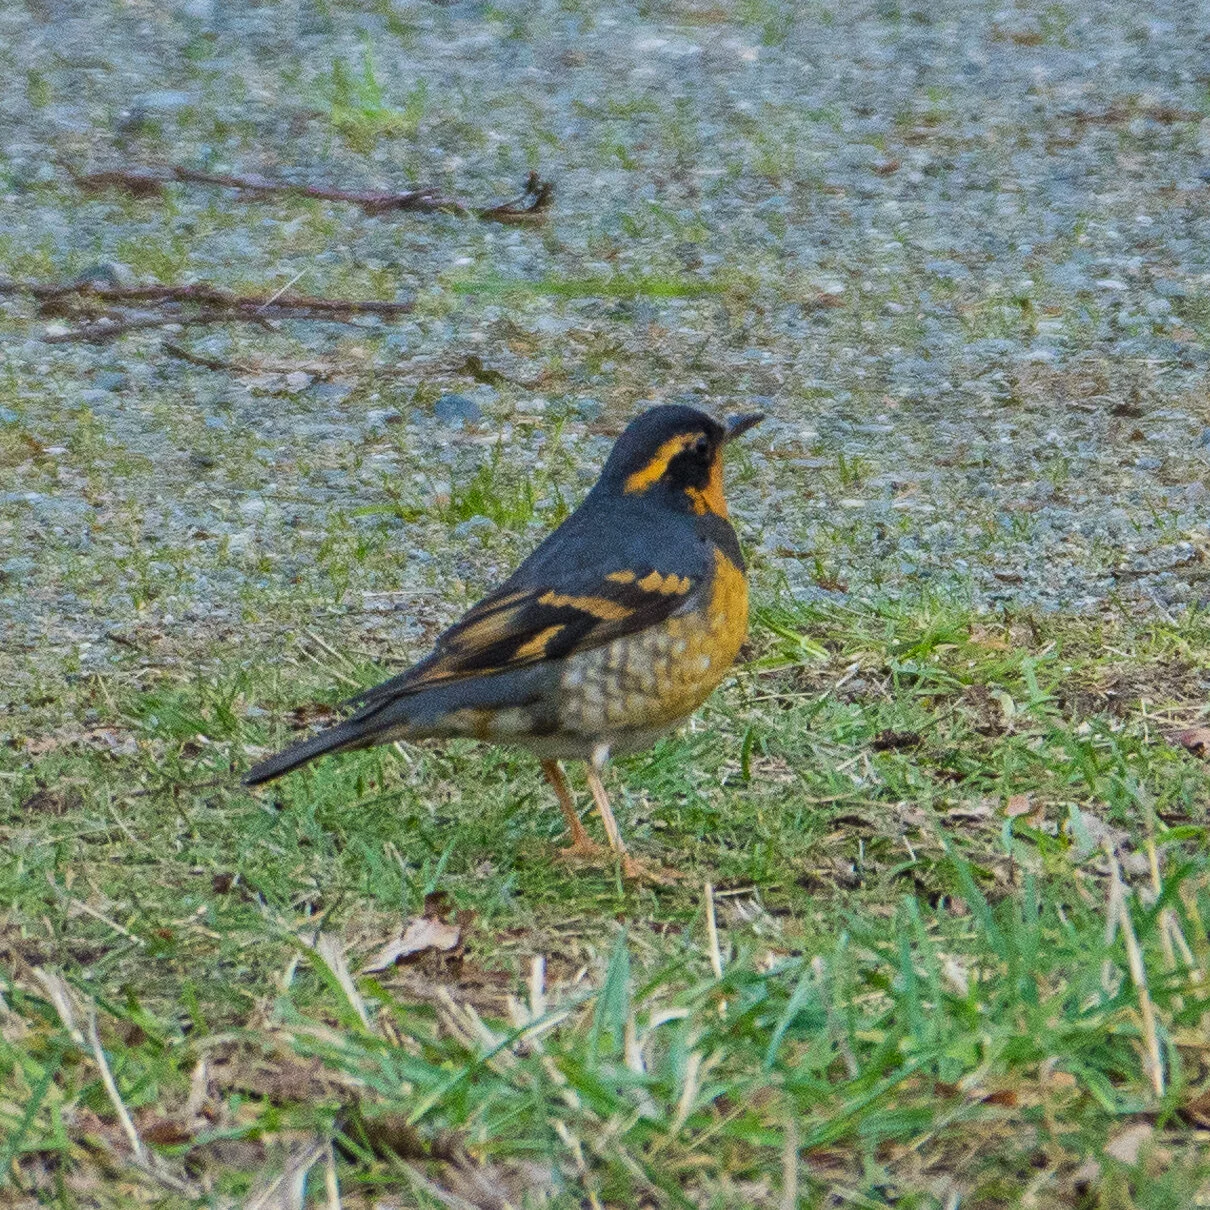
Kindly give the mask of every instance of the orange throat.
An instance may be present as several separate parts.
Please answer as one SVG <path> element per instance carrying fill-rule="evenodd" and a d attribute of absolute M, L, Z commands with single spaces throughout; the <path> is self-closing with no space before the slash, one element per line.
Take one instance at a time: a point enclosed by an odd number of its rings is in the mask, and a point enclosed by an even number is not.
<path fill-rule="evenodd" d="M 704 488 L 687 487 L 686 491 L 690 498 L 693 512 L 698 515 L 710 513 L 725 518 L 729 517 L 723 489 L 722 451 L 715 456 L 711 466 L 709 478 Z"/>

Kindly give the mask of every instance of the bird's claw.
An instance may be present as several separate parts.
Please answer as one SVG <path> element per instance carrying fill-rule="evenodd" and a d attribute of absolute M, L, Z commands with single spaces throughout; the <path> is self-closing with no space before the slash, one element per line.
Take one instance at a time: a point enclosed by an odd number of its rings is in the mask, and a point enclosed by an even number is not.
<path fill-rule="evenodd" d="M 571 844 L 558 849 L 558 860 L 578 865 L 585 864 L 609 866 L 615 858 L 619 858 L 622 877 L 625 881 L 658 886 L 670 886 L 680 881 L 684 877 L 679 872 L 624 852 L 620 854 L 613 850 L 590 839 L 575 839 Z"/>
<path fill-rule="evenodd" d="M 577 839 L 573 843 L 559 849 L 558 853 L 560 860 L 576 863 L 591 862 L 595 863 L 603 861 L 610 852 L 607 848 L 587 838 Z"/>
<path fill-rule="evenodd" d="M 623 876 L 626 880 L 658 886 L 671 886 L 682 880 L 684 876 L 680 872 L 657 863 L 646 861 L 628 854 L 622 854 L 621 867 Z"/>

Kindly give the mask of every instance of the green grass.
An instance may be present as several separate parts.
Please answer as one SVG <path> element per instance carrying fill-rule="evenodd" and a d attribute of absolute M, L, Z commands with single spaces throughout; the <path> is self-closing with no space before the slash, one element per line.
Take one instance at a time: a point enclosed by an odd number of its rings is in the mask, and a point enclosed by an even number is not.
<path fill-rule="evenodd" d="M 1136 584 L 1131 563 L 1161 545 L 1185 540 L 1204 553 L 1195 503 L 1205 396 L 1156 358 L 1113 344 L 1118 300 L 1071 287 L 1049 269 L 1078 255 L 1118 257 L 1122 230 L 1182 202 L 1167 173 L 1133 173 L 1069 229 L 1031 236 L 1032 255 L 956 255 L 971 276 L 933 273 L 935 175 L 976 154 L 969 94 L 922 88 L 884 135 L 846 101 L 771 100 L 750 113 L 734 61 L 762 93 L 819 24 L 855 22 L 856 44 L 929 14 L 891 4 L 873 13 L 759 1 L 638 7 L 650 28 L 719 43 L 690 89 L 619 74 L 596 87 L 596 49 L 575 45 L 601 18 L 591 5 L 482 12 L 483 58 L 445 55 L 475 17 L 445 6 L 321 0 L 233 61 L 229 41 L 165 5 L 139 6 L 151 48 L 140 77 L 92 55 L 67 61 L 36 22 L 8 51 L 17 91 L 39 112 L 2 164 L 11 233 L 0 238 L 0 277 L 52 281 L 120 261 L 140 281 L 214 280 L 234 291 L 414 298 L 409 325 L 191 328 L 173 340 L 230 362 L 229 372 L 178 363 L 157 336 L 90 348 L 31 344 L 47 327 L 28 300 L 9 299 L 0 344 L 0 1208 L 299 1205 L 277 1194 L 286 1169 L 308 1170 L 308 1205 L 370 1207 L 896 1207 L 898 1210 L 1181 1210 L 1210 1203 L 1208 765 L 1172 740 L 1210 701 L 1203 559 Z M 701 399 L 713 410 L 768 396 L 783 425 L 730 454 L 729 489 L 755 574 L 750 648 L 690 728 L 617 765 L 608 778 L 628 842 L 685 876 L 673 887 L 626 886 L 615 869 L 565 868 L 562 819 L 532 757 L 458 742 L 389 748 L 324 762 L 254 795 L 238 786 L 242 769 L 305 728 L 331 718 L 331 705 L 412 659 L 582 496 L 605 453 L 605 437 L 648 400 Z M 184 162 L 353 187 L 434 183 L 462 197 L 505 196 L 531 165 L 556 184 L 546 227 L 504 230 L 451 217 L 366 216 L 303 196 L 236 204 L 225 192 L 174 185 L 162 199 L 82 195 L 63 165 Z M 888 372 L 948 333 L 1063 344 L 1054 367 L 990 359 L 940 398 Z M 1198 124 L 1174 115 L 1166 137 L 1153 110 L 1113 85 L 1105 125 L 1073 121 L 1083 163 L 1102 138 L 1144 160 Z M 1159 233 L 1146 267 L 1184 282 L 1173 339 L 1196 344 L 1210 333 L 1210 306 Z M 408 421 L 443 394 L 485 383 L 483 424 L 450 431 Z M 974 612 L 961 592 L 967 574 L 984 598 L 1089 599 L 1099 611 L 1079 615 Z M 410 922 L 449 946 L 365 972 L 366 962 Z M 122 127 L 137 92 L 187 87 L 198 102 Z M 1063 40 L 1062 13 L 1046 11 L 996 53 Z M 998 146 L 1028 148 L 1040 137 L 1028 106 L 996 126 Z M 837 138 L 877 149 L 874 175 L 833 164 Z M 808 604 L 778 590 L 781 576 L 848 604 Z M 527 62 L 554 67 L 557 92 L 526 85 Z M 81 394 L 118 369 L 130 376 L 109 398 Z"/>
<path fill-rule="evenodd" d="M 308 702 L 335 700 L 382 670 L 303 640 L 270 653 L 231 640 L 204 671 L 144 668 L 137 653 L 105 674 L 29 685 L 0 756 L 1 828 L 12 859 L 0 867 L 0 1151 L 17 1205 L 248 1204 L 292 1153 L 303 1155 L 318 1202 L 329 1166 L 346 1205 L 415 1205 L 1163 1207 L 1202 1205 L 1210 1170 L 1194 1133 L 1210 1096 L 1204 1029 L 1210 969 L 1206 767 L 1166 737 L 1204 712 L 1210 619 L 1194 614 L 1177 623 L 1038 616 L 993 621 L 946 597 L 846 608 L 770 600 L 757 612 L 749 661 L 686 733 L 616 766 L 610 780 L 632 847 L 686 875 L 672 888 L 623 885 L 611 868 L 570 871 L 554 860 L 562 824 L 531 758 L 465 743 L 378 750 L 328 761 L 252 796 L 235 779 L 254 755 L 291 737 L 280 721 Z M 456 925 L 459 944 L 376 974 L 355 974 L 405 920 L 429 913 Z M 86 1030 L 92 1012 L 114 1084 L 148 1153 L 136 1169 Z"/>
<path fill-rule="evenodd" d="M 386 90 L 368 43 L 363 48 L 360 70 L 355 71 L 340 58 L 333 60 L 328 87 L 329 119 L 332 126 L 353 150 L 364 153 L 371 152 L 380 140 L 412 138 L 416 133 L 428 109 L 427 86 L 423 80 L 409 90 L 398 107 L 389 104 Z"/>
<path fill-rule="evenodd" d="M 454 281 L 450 287 L 454 294 L 523 299 L 527 297 L 548 296 L 571 299 L 600 298 L 632 299 L 637 298 L 671 299 L 676 298 L 699 298 L 721 293 L 721 287 L 713 282 L 680 276 L 645 273 L 628 273 L 603 276 L 589 276 L 574 279 L 549 277 L 537 282 L 519 282 L 497 278 Z"/>

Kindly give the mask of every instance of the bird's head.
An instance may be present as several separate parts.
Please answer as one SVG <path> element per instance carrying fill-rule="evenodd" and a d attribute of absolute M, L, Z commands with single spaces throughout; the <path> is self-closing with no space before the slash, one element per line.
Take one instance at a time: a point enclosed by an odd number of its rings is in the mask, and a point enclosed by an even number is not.
<path fill-rule="evenodd" d="M 643 412 L 630 424 L 617 441 L 602 472 L 601 483 L 610 491 L 633 497 L 645 497 L 669 507 L 701 515 L 711 513 L 726 518 L 727 508 L 723 491 L 722 452 L 725 445 L 765 418 L 760 412 L 731 417 L 723 424 L 702 412 L 686 406 L 662 405 Z"/>

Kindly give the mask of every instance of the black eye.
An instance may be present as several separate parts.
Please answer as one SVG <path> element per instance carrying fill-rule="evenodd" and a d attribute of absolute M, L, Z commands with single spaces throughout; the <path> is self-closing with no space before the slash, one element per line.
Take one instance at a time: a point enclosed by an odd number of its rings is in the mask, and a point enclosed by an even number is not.
<path fill-rule="evenodd" d="M 700 459 L 705 460 L 709 454 L 710 450 L 710 444 L 708 440 L 705 436 L 700 436 L 693 445 L 692 450 L 695 456 Z"/>

